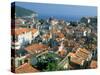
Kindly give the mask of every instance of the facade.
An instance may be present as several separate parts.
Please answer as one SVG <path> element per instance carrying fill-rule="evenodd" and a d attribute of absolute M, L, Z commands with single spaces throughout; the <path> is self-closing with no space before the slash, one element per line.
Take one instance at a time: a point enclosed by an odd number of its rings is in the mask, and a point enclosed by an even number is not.
<path fill-rule="evenodd" d="M 37 35 L 38 37 L 39 33 L 37 29 L 33 29 L 25 28 L 15 28 L 17 29 L 12 29 L 12 40 L 13 38 L 15 42 L 11 41 L 14 43 L 11 43 L 15 45 L 15 49 L 17 49 L 21 48 L 21 47 L 32 43 L 32 39 L 33 41 L 36 37 Z"/>
<path fill-rule="evenodd" d="M 12 38 L 15 42 L 15 50 L 17 48 L 21 48 L 21 47 L 30 43 L 31 43 L 32 39 L 31 33 L 32 34 L 30 30 L 27 28 L 15 28 L 17 29 L 12 29 Z M 13 42 L 13 41 L 12 40 L 12 42 Z"/>

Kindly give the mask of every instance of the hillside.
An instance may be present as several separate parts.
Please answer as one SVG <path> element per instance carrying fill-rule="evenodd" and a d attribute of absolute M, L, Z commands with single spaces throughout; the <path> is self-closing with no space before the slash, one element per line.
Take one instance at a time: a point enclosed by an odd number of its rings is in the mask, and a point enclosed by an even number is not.
<path fill-rule="evenodd" d="M 15 10 L 16 16 L 17 17 L 29 16 L 33 14 L 35 14 L 37 13 L 33 11 L 19 6 L 16 6 L 16 4 L 11 6 L 11 10 L 15 11 L 13 10 Z"/>

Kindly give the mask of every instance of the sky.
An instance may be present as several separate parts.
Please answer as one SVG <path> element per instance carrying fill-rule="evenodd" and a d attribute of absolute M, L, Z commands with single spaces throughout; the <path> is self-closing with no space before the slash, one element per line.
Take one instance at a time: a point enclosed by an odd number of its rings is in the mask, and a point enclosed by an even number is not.
<path fill-rule="evenodd" d="M 19 6 L 32 10 L 38 13 L 39 16 L 46 16 L 44 17 L 49 16 L 63 16 L 63 17 L 67 16 L 65 17 L 70 16 L 78 16 L 76 17 L 85 16 L 97 16 L 97 7 L 93 6 L 86 6 L 72 5 L 68 5 L 56 4 L 52 4 L 38 3 L 23 2 L 16 2 L 16 5 Z"/>

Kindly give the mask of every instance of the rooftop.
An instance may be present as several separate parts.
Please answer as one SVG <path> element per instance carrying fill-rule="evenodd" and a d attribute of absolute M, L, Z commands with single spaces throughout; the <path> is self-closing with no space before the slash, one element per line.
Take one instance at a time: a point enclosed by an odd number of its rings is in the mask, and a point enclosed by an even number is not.
<path fill-rule="evenodd" d="M 50 34 L 47 34 L 43 35 L 43 38 L 47 39 L 50 38 Z"/>
<path fill-rule="evenodd" d="M 22 65 L 15 69 L 15 72 L 18 73 L 27 73 L 34 72 L 38 72 L 40 70 L 36 70 L 38 69 L 32 67 L 30 64 L 26 63 Z"/>
<path fill-rule="evenodd" d="M 34 28 L 31 29 L 32 33 L 32 34 L 36 33 L 38 30 Z"/>
<path fill-rule="evenodd" d="M 80 48 L 74 53 L 71 52 L 67 55 L 71 57 L 70 61 L 72 62 L 80 65 L 84 63 L 84 62 L 89 56 L 90 52 L 88 51 L 84 48 Z"/>
<path fill-rule="evenodd" d="M 90 66 L 90 68 L 97 68 L 97 61 L 93 60 L 92 59 Z"/>
<path fill-rule="evenodd" d="M 85 60 L 83 60 L 83 59 L 76 56 L 77 57 L 71 57 L 70 61 L 77 64 L 82 65 L 83 64 Z"/>
<path fill-rule="evenodd" d="M 17 27 L 17 28 L 11 30 L 11 34 L 14 35 L 16 35 L 17 36 L 26 32 L 30 32 L 31 30 L 32 34 L 33 34 L 37 32 L 37 29 L 33 28 L 32 29 L 26 28 Z"/>
<path fill-rule="evenodd" d="M 27 32 L 31 31 L 27 28 L 14 28 L 16 29 L 12 29 L 11 32 L 12 35 L 16 35 L 17 36 L 26 32 Z"/>
<path fill-rule="evenodd" d="M 48 46 L 41 44 L 34 44 L 30 45 L 24 49 L 33 54 L 35 53 L 39 53 L 43 51 L 48 48 Z"/>
<path fill-rule="evenodd" d="M 75 55 L 85 60 L 87 59 L 90 54 L 90 52 L 84 48 L 80 48 L 76 51 Z"/>

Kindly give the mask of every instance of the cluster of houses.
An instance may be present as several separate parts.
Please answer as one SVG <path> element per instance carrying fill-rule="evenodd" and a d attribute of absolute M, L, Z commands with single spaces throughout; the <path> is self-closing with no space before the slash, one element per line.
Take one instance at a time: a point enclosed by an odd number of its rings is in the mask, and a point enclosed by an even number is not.
<path fill-rule="evenodd" d="M 37 29 L 31 28 L 33 29 L 25 28 L 18 27 L 14 29 L 13 28 L 11 32 L 12 36 L 12 41 L 13 39 L 12 44 L 13 45 L 15 46 L 13 47 L 12 45 L 13 48 L 18 49 L 19 49 L 23 46 L 29 44 L 33 43 L 31 42 L 34 41 L 35 38 L 39 35 L 39 31 Z"/>
<path fill-rule="evenodd" d="M 12 68 L 16 68 L 15 69 L 14 71 L 17 73 L 34 72 L 39 72 L 40 70 L 34 66 L 33 68 L 32 64 L 37 64 L 36 57 L 37 57 L 49 52 L 50 51 L 52 51 L 63 59 L 61 60 L 63 61 L 59 62 L 58 67 L 59 65 L 65 69 L 74 69 L 91 68 L 96 68 L 97 66 L 97 60 L 92 58 L 97 56 L 97 48 L 96 44 L 91 44 L 93 43 L 89 42 L 90 45 L 93 45 L 93 50 L 90 49 L 85 47 L 86 42 L 90 41 L 90 39 L 88 40 L 87 41 L 88 37 L 93 37 L 90 35 L 96 34 L 93 36 L 97 36 L 95 29 L 91 28 L 92 27 L 87 27 L 83 25 L 79 24 L 75 27 L 70 24 L 70 22 L 66 22 L 63 20 L 58 20 L 52 17 L 47 20 L 46 23 L 45 23 L 41 25 L 41 24 L 36 17 L 32 17 L 28 19 L 22 18 L 18 17 L 20 18 L 15 18 L 15 21 L 12 25 L 13 25 L 15 23 L 14 29 L 13 26 L 12 26 L 11 33 L 11 45 L 12 53 L 14 50 L 15 54 L 16 55 L 12 56 Z M 87 19 L 87 23 L 89 23 L 90 25 L 91 20 L 89 19 Z M 84 21 L 83 19 L 82 22 Z"/>

